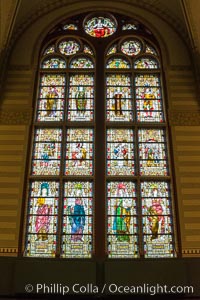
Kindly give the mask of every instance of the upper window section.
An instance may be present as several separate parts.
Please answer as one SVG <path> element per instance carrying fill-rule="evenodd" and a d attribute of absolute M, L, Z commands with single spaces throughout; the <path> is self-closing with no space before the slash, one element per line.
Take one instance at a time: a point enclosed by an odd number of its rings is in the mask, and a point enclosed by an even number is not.
<path fill-rule="evenodd" d="M 93 37 L 99 38 L 103 38 L 107 37 L 111 35 L 115 32 L 117 28 L 117 24 L 114 18 L 110 15 L 106 16 L 92 16 L 87 18 L 84 23 L 84 28 L 86 33 Z"/>

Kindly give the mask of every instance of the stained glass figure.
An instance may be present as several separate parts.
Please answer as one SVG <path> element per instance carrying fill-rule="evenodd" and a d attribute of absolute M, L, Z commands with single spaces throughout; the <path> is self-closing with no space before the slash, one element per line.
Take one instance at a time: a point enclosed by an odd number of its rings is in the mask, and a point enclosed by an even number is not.
<path fill-rule="evenodd" d="M 72 75 L 70 76 L 69 85 L 69 94 L 68 99 L 69 97 L 68 106 L 68 120 L 71 121 L 91 121 L 93 120 L 94 110 L 93 106 L 94 100 L 94 78 L 93 74 L 75 74 L 77 75 Z"/>
<path fill-rule="evenodd" d="M 148 44 L 146 44 L 146 46 L 145 53 L 152 54 L 156 56 L 157 56 L 157 52 L 154 47 Z"/>
<path fill-rule="evenodd" d="M 162 99 L 159 75 L 149 74 L 146 74 L 142 75 L 136 75 L 135 80 L 135 90 L 136 98 L 137 116 L 137 120 L 140 122 L 164 122 L 164 114 L 162 106 Z"/>
<path fill-rule="evenodd" d="M 108 129 L 107 132 L 107 174 L 110 175 L 134 175 L 134 149 L 133 134 L 133 130 L 131 129 Z"/>
<path fill-rule="evenodd" d="M 172 233 L 173 229 L 172 228 L 171 203 L 169 185 L 167 182 L 159 181 L 161 182 L 153 181 L 147 181 L 141 183 L 142 208 L 143 222 L 144 245 L 144 249 L 145 257 L 174 257 L 174 251 Z"/>
<path fill-rule="evenodd" d="M 55 53 L 55 45 L 51 45 L 47 47 L 44 52 L 44 55 L 51 54 Z"/>
<path fill-rule="evenodd" d="M 63 110 L 64 106 L 65 88 L 65 77 L 64 75 L 50 74 L 43 74 L 42 76 L 41 74 L 39 93 L 38 107 L 37 114 L 37 121 L 59 121 L 63 120 L 63 116 L 64 112 Z"/>
<path fill-rule="evenodd" d="M 128 40 L 130 41 L 125 41 L 121 46 L 121 51 L 125 54 L 129 56 L 134 56 L 140 53 L 142 49 L 142 45 L 140 41 L 138 40 Z"/>
<path fill-rule="evenodd" d="M 93 175 L 93 154 L 93 129 L 88 129 L 78 128 L 76 129 L 68 129 L 67 132 L 66 158 L 65 173 L 67 175 Z"/>
<path fill-rule="evenodd" d="M 90 68 L 94 68 L 94 65 L 91 59 L 84 57 L 78 57 L 80 58 L 76 58 L 72 60 L 70 64 L 70 68 L 86 68 L 86 69 Z"/>
<path fill-rule="evenodd" d="M 109 74 L 106 79 L 106 83 L 107 111 L 107 121 L 132 121 L 133 117 L 132 109 L 131 88 L 131 76 L 128 74 Z"/>
<path fill-rule="evenodd" d="M 117 53 L 117 46 L 115 43 L 114 45 L 110 47 L 107 53 L 107 56 L 113 54 Z"/>
<path fill-rule="evenodd" d="M 84 29 L 85 27 L 85 32 L 91 36 L 98 38 L 103 38 L 107 37 L 111 35 L 115 32 L 117 27 L 116 26 L 115 22 L 110 18 L 100 17 L 93 17 L 92 19 L 88 20 L 85 24 Z"/>
<path fill-rule="evenodd" d="M 130 64 L 127 60 L 120 58 L 111 58 L 113 59 L 109 59 L 107 63 L 106 68 L 112 68 L 116 69 L 120 68 L 124 69 L 125 68 L 130 68 Z"/>
<path fill-rule="evenodd" d="M 129 258 L 138 257 L 137 219 L 136 200 L 135 183 L 131 182 L 118 181 L 114 182 L 107 182 L 107 192 L 108 224 L 108 258 Z"/>
<path fill-rule="evenodd" d="M 129 24 L 126 24 L 122 26 L 122 30 L 137 30 L 138 29 L 138 25 L 127 23 Z"/>
<path fill-rule="evenodd" d="M 92 249 L 92 227 L 93 201 L 92 203 L 93 195 L 93 183 L 86 181 L 70 181 L 65 183 L 64 188 L 64 195 L 63 218 L 63 225 L 62 248 L 62 257 L 66 257 L 87 258 L 91 257 Z"/>
<path fill-rule="evenodd" d="M 84 52 L 86 54 L 90 54 L 90 55 L 94 56 L 94 54 L 92 50 L 88 45 L 84 45 L 83 53 Z"/>
<path fill-rule="evenodd" d="M 51 182 L 45 181 L 35 181 L 30 184 L 30 193 L 28 213 L 27 228 L 27 236 L 25 252 L 25 256 L 42 257 L 55 257 L 56 247 L 57 220 L 58 208 L 59 183 L 52 181 Z"/>
<path fill-rule="evenodd" d="M 60 171 L 60 161 L 61 149 L 62 133 L 61 129 L 42 128 L 44 129 L 36 129 L 35 134 L 34 147 L 32 163 L 32 175 L 59 175 Z"/>
<path fill-rule="evenodd" d="M 62 68 L 66 68 L 66 63 L 63 59 L 57 58 L 51 58 L 44 60 L 41 67 L 45 69 L 53 69 Z"/>
<path fill-rule="evenodd" d="M 70 23 L 71 24 L 67 24 L 63 26 L 63 29 L 66 30 L 78 30 L 78 26 L 74 24 Z"/>
<path fill-rule="evenodd" d="M 165 133 L 163 129 L 139 129 L 138 132 L 139 147 L 140 167 L 140 175 L 147 175 L 164 176 L 168 175 L 167 158 L 166 146 Z"/>
<path fill-rule="evenodd" d="M 63 41 L 59 43 L 59 51 L 63 54 L 68 56 L 76 54 L 80 49 L 80 45 L 74 40 L 65 40 L 67 41 Z"/>
<path fill-rule="evenodd" d="M 134 63 L 134 68 L 137 69 L 157 69 L 159 68 L 159 64 L 158 63 L 155 59 L 151 58 L 141 58 L 137 59 Z"/>

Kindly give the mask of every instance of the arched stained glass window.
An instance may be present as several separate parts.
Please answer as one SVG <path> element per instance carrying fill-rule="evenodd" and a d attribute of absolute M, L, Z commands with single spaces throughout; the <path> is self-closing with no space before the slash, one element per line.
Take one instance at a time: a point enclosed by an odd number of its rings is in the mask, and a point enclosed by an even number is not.
<path fill-rule="evenodd" d="M 133 258 L 176 257 L 176 248 L 174 234 L 173 212 L 174 206 L 173 187 L 171 175 L 167 120 L 165 110 L 165 101 L 161 57 L 158 44 L 151 31 L 135 20 L 118 15 L 98 12 L 98 14 L 83 14 L 61 23 L 59 31 L 51 33 L 42 46 L 39 62 L 39 73 L 37 81 L 36 106 L 33 127 L 31 158 L 29 173 L 29 184 L 27 190 L 27 210 L 24 255 L 32 257 L 90 258 Z M 100 37 L 102 42 L 97 42 Z"/>

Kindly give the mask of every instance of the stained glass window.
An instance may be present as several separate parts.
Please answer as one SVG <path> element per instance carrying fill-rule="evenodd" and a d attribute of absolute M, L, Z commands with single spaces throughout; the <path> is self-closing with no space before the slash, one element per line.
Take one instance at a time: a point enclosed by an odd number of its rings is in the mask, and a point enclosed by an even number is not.
<path fill-rule="evenodd" d="M 74 40 L 65 40 L 67 41 L 63 41 L 59 43 L 59 51 L 63 54 L 67 56 L 69 56 L 75 54 L 79 51 L 80 47 L 80 45 Z"/>
<path fill-rule="evenodd" d="M 68 120 L 73 121 L 89 121 L 93 120 L 94 110 L 93 105 L 94 107 L 94 75 L 92 74 L 78 74 L 74 75 L 71 75 L 69 81 L 69 86 L 68 107 Z"/>
<path fill-rule="evenodd" d="M 129 258 L 138 257 L 138 237 L 137 214 L 137 208 L 136 197 L 135 182 L 117 181 L 114 182 L 108 182 L 107 186 L 108 212 L 108 257 L 111 258 Z"/>
<path fill-rule="evenodd" d="M 129 129 L 108 129 L 107 132 L 107 174 L 110 175 L 134 175 L 134 143 L 133 130 Z"/>
<path fill-rule="evenodd" d="M 93 130 L 91 129 L 85 129 L 81 128 L 73 129 L 69 128 L 67 132 L 66 158 L 65 173 L 67 175 L 92 175 L 93 173 Z"/>
<path fill-rule="evenodd" d="M 63 216 L 62 249 L 62 257 L 75 257 L 86 258 L 91 257 L 91 253 L 93 249 L 92 234 L 92 227 L 93 205 L 92 199 L 93 195 L 93 186 L 91 182 L 85 181 L 75 181 L 70 182 L 66 182 L 64 188 L 64 197 Z"/>
<path fill-rule="evenodd" d="M 137 108 L 137 118 L 139 122 L 164 122 L 164 116 L 162 106 L 162 99 L 160 78 L 159 75 L 151 74 L 139 74 L 141 75 L 136 75 L 135 80 L 135 93 Z"/>
<path fill-rule="evenodd" d="M 41 75 L 39 91 L 38 100 L 37 121 L 58 121 L 63 120 L 63 116 L 64 112 L 63 110 L 64 106 L 65 88 L 65 77 L 64 75 L 56 74 L 43 74 Z"/>
<path fill-rule="evenodd" d="M 107 63 L 107 68 L 122 68 L 122 69 L 126 68 L 130 68 L 130 65 L 128 61 L 124 59 L 118 58 L 111 58 L 113 59 L 109 59 Z"/>
<path fill-rule="evenodd" d="M 85 32 L 91 36 L 98 38 L 104 38 L 109 36 L 113 34 L 116 30 L 116 26 L 115 21 L 108 17 L 104 17 L 98 16 L 100 17 L 94 17 L 86 21 L 84 28 L 85 28 Z"/>
<path fill-rule="evenodd" d="M 165 138 L 165 134 L 164 130 L 160 129 L 139 129 L 138 134 L 139 147 L 140 167 L 140 175 L 159 175 L 164 176 L 168 175 L 167 158 L 166 143 Z"/>
<path fill-rule="evenodd" d="M 172 226 L 172 218 L 171 203 L 169 185 L 166 181 L 147 181 L 141 183 L 142 210 L 143 220 L 144 247 L 145 257 L 173 257 L 174 255 L 173 240 L 172 235 L 173 231 Z"/>
<path fill-rule="evenodd" d="M 52 58 L 44 60 L 41 67 L 45 69 L 52 68 L 54 69 L 57 68 L 55 69 L 60 68 L 66 68 L 66 63 L 63 59 L 57 58 Z"/>
<path fill-rule="evenodd" d="M 106 80 L 106 87 L 107 109 L 107 120 L 110 121 L 130 121 L 133 119 L 132 110 L 132 105 L 131 80 L 131 76 L 128 74 L 108 74 Z"/>
<path fill-rule="evenodd" d="M 65 258 L 101 258 L 106 252 L 109 259 L 174 257 L 177 255 L 174 235 L 175 229 L 172 212 L 174 207 L 173 185 L 169 160 L 168 132 L 165 111 L 165 101 L 160 50 L 153 32 L 137 21 L 119 14 L 115 16 L 106 12 L 99 12 L 88 15 L 83 14 L 64 21 L 51 31 L 45 41 L 41 48 L 41 55 L 38 65 L 38 75 L 35 112 L 32 130 L 33 134 L 30 154 L 29 181 L 27 189 L 27 210 L 24 255 L 32 257 Z"/>
<path fill-rule="evenodd" d="M 56 253 L 57 235 L 56 237 L 57 231 L 58 203 L 59 191 L 59 183 L 54 181 L 33 181 L 30 185 L 29 208 L 29 212 L 27 218 L 27 231 L 26 248 L 25 252 L 26 256 L 43 257 L 55 257 Z"/>
<path fill-rule="evenodd" d="M 63 29 L 66 30 L 78 30 L 78 26 L 74 24 L 70 23 L 71 24 L 67 24 L 63 26 Z"/>
<path fill-rule="evenodd" d="M 137 69 L 157 69 L 159 68 L 159 64 L 158 63 L 155 59 L 149 58 L 140 58 L 136 60 L 134 64 L 134 68 Z"/>
<path fill-rule="evenodd" d="M 138 40 L 127 40 L 129 41 L 125 41 L 121 46 L 121 51 L 125 54 L 129 56 L 134 56 L 140 53 L 142 48 L 142 45 L 140 41 Z"/>
<path fill-rule="evenodd" d="M 92 61 L 91 60 L 91 59 L 84 57 L 78 57 L 80 58 L 76 58 L 72 60 L 70 64 L 70 68 L 94 68 L 94 65 Z"/>

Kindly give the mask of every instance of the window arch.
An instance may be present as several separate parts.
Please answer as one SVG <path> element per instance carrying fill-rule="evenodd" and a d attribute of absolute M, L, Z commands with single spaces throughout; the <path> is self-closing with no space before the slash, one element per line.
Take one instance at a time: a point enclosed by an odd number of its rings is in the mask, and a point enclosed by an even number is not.
<path fill-rule="evenodd" d="M 146 27 L 135 20 L 122 16 L 99 12 L 98 14 L 80 15 L 61 24 L 51 31 L 44 42 L 40 56 L 37 94 L 35 114 L 33 125 L 32 150 L 27 203 L 27 214 L 24 255 L 35 257 L 91 258 L 93 256 L 106 256 L 110 258 L 175 257 L 174 228 L 172 215 L 173 205 L 172 183 L 169 159 L 168 134 L 165 109 L 161 58 L 158 45 L 153 35 Z"/>

